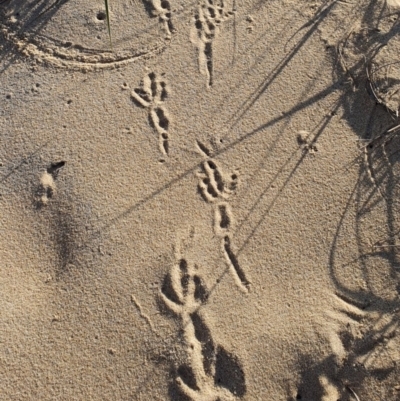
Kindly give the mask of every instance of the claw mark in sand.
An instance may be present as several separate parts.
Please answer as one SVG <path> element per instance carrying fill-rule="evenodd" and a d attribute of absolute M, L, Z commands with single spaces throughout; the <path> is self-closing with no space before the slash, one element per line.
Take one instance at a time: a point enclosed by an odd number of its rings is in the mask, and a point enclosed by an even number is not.
<path fill-rule="evenodd" d="M 142 308 L 140 304 L 132 294 L 131 296 L 131 302 L 134 304 L 138 311 L 141 318 L 144 319 L 147 324 L 150 328 L 151 331 L 158 336 L 159 336 L 158 332 L 156 331 L 152 322 L 150 318 L 147 314 L 143 313 Z"/>
<path fill-rule="evenodd" d="M 180 392 L 190 400 L 195 401 L 232 401 L 242 397 L 246 392 L 245 376 L 241 365 L 237 357 L 225 350 L 222 346 L 215 344 L 209 328 L 206 324 L 200 309 L 208 300 L 208 292 L 202 280 L 197 267 L 178 254 L 178 259 L 164 281 L 164 285 L 160 292 L 160 296 L 163 303 L 170 311 L 180 318 L 187 355 L 187 363 L 180 366 L 176 371 L 176 376 L 174 384 Z"/>
<path fill-rule="evenodd" d="M 211 151 L 201 142 L 197 140 L 197 145 L 199 150 L 206 158 L 201 166 L 201 170 L 198 174 L 199 181 L 198 188 L 199 192 L 204 200 L 214 205 L 214 231 L 217 236 L 221 238 L 222 248 L 225 258 L 239 288 L 247 292 L 249 289 L 250 284 L 231 247 L 231 234 L 233 221 L 233 217 L 230 205 L 227 201 L 235 191 L 238 185 L 238 172 L 232 172 L 229 174 L 224 173 L 221 167 L 211 157 Z"/>
<path fill-rule="evenodd" d="M 166 82 L 163 78 L 164 74 L 159 75 L 152 72 L 144 77 L 139 88 L 135 88 L 131 93 L 132 100 L 137 105 L 148 110 L 149 120 L 150 124 L 159 135 L 159 148 L 164 155 L 168 155 L 169 149 L 169 126 L 170 122 L 169 115 L 163 104 L 168 95 L 168 87 Z"/>
<path fill-rule="evenodd" d="M 231 16 L 233 15 L 233 11 L 226 11 L 227 7 L 223 0 L 200 0 L 197 10 L 194 16 L 194 22 L 191 37 L 192 43 L 198 48 L 199 54 L 199 58 L 198 58 L 200 73 L 201 73 L 207 76 L 207 87 L 211 87 L 213 84 L 213 72 L 214 68 L 213 63 L 213 43 L 218 34 L 220 25 Z"/>

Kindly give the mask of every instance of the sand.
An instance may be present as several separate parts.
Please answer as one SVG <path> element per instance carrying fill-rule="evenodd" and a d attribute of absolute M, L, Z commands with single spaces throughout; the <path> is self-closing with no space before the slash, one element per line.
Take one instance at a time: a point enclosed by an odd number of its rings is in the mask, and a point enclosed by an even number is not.
<path fill-rule="evenodd" d="M 355 401 L 400 399 L 400 341 L 399 186 L 399 35 L 397 0 L 311 1 L 111 0 L 111 50 L 102 0 L 82 1 L 8 0 L 1 2 L 0 175 L 0 400 L 153 400 L 202 401 L 249 400 Z"/>

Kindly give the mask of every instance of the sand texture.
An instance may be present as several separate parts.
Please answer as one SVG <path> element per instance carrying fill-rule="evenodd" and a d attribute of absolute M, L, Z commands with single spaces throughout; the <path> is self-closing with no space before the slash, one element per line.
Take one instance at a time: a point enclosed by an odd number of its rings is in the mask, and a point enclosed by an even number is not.
<path fill-rule="evenodd" d="M 400 115 L 400 2 L 379 0 L 110 0 L 111 48 L 103 0 L 1 0 L 0 9 L 0 401 L 100 400 L 209 401 L 400 401 Z"/>

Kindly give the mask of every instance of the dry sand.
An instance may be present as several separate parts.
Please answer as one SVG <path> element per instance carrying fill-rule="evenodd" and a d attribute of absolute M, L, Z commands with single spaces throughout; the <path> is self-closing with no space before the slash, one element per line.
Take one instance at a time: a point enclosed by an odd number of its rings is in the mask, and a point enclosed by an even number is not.
<path fill-rule="evenodd" d="M 110 46 L 102 0 L 3 0 L 1 4 L 0 101 L 1 123 L 0 170 L 0 400 L 153 400 L 202 401 L 249 400 L 356 401 L 400 399 L 399 267 L 399 130 L 386 131 L 398 123 L 400 31 L 394 2 L 368 0 L 330 1 L 110 0 L 113 51 Z"/>

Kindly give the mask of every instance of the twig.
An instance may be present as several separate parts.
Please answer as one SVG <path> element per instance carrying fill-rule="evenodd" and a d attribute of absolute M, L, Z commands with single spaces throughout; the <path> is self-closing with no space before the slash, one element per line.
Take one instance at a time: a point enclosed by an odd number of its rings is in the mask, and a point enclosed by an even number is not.
<path fill-rule="evenodd" d="M 111 50 L 112 48 L 112 39 L 111 35 L 110 20 L 109 9 L 108 0 L 103 0 L 105 1 L 105 5 L 106 17 L 108 30 L 110 42 Z"/>
<path fill-rule="evenodd" d="M 346 386 L 347 389 L 350 393 L 351 391 L 351 393 L 357 401 L 360 401 L 360 399 L 353 389 L 349 386 Z"/>

